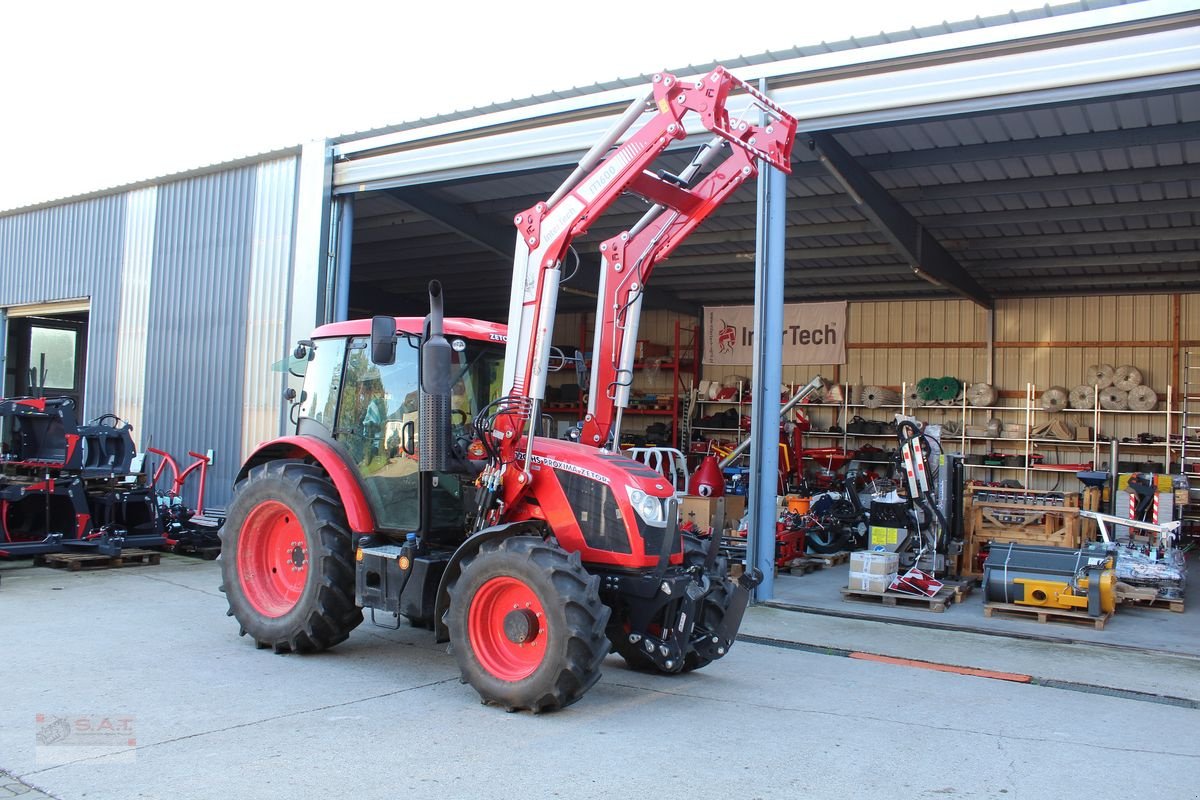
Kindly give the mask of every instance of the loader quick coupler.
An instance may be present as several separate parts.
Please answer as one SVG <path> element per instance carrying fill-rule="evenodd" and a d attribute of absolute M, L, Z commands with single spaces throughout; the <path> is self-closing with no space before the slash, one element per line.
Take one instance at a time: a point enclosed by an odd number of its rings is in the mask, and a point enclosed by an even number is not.
<path fill-rule="evenodd" d="M 735 585 L 734 591 L 724 616 L 714 632 L 695 644 L 696 653 L 703 658 L 714 660 L 725 655 L 733 643 L 747 607 L 753 589 L 761 583 L 764 576 L 759 569 L 751 569 L 740 576 Z"/>
<path fill-rule="evenodd" d="M 683 667 L 696 618 L 706 591 L 690 572 L 676 570 L 667 575 L 615 573 L 602 574 L 601 597 L 611 605 L 622 605 L 628 609 L 628 640 L 663 672 L 677 672 Z"/>

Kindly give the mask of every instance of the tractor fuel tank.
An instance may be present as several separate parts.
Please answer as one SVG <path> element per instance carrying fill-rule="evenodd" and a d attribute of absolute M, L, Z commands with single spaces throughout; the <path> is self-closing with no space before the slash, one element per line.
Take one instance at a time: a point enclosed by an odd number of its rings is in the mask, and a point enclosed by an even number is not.
<path fill-rule="evenodd" d="M 360 607 L 405 616 L 415 625 L 431 627 L 438 586 L 450 555 L 442 552 L 418 555 L 418 545 L 411 539 L 404 544 L 383 544 L 361 547 L 356 550 L 355 600 Z"/>

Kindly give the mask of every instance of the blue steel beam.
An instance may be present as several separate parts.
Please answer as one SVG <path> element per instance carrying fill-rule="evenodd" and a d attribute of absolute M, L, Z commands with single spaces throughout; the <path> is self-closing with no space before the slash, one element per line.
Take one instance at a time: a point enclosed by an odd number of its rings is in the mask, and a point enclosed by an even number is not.
<path fill-rule="evenodd" d="M 349 195 L 339 199 L 340 211 L 338 238 L 338 256 L 336 270 L 337 277 L 336 282 L 334 310 L 334 321 L 344 321 L 349 319 L 353 233 L 354 227 L 354 195 Z"/>
<path fill-rule="evenodd" d="M 757 225 L 757 255 L 755 267 L 755 324 L 753 342 L 750 472 L 748 563 L 762 572 L 764 580 L 755 591 L 755 601 L 772 600 L 776 538 L 778 454 L 778 432 L 782 378 L 784 259 L 786 247 L 786 174 L 766 166 L 759 176 L 759 207 Z"/>

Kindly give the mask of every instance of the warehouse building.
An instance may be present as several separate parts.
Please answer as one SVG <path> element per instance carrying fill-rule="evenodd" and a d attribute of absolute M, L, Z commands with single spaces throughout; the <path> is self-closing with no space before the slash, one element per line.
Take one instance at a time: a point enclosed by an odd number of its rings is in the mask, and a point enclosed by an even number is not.
<path fill-rule="evenodd" d="M 748 190 L 726 205 L 663 266 L 647 292 L 642 338 L 669 356 L 646 387 L 671 397 L 670 414 L 632 418 L 650 435 L 657 420 L 673 439 L 708 410 L 683 419 L 682 393 L 697 385 L 734 387 L 753 365 L 706 363 L 704 308 L 753 305 L 769 266 L 754 259 L 761 228 L 781 236 L 782 290 L 765 303 L 845 302 L 844 356 L 835 363 L 783 365 L 780 381 L 798 386 L 817 373 L 848 389 L 841 406 L 813 413 L 830 444 L 845 443 L 852 386 L 885 386 L 903 393 L 929 375 L 993 385 L 1016 417 L 1029 417 L 1043 389 L 1080 384 L 1093 364 L 1136 365 L 1160 400 L 1144 415 L 1095 413 L 1076 443 L 1058 446 L 1051 463 L 1075 464 L 1108 458 L 1106 438 L 1150 437 L 1128 459 L 1178 465 L 1188 456 L 1169 442 L 1183 422 L 1189 352 L 1200 348 L 1200 12 L 1174 1 L 1083 2 L 746 58 L 724 65 L 762 87 L 801 122 L 792 174 L 767 194 L 784 213 L 773 222 Z M 304 145 L 126 187 L 0 214 L 0 298 L 5 396 L 25 394 L 43 381 L 47 392 L 76 395 L 86 420 L 110 412 L 133 423 L 138 442 L 174 452 L 214 449 L 208 500 L 223 505 L 243 456 L 286 426 L 285 363 L 290 346 L 321 322 L 377 314 L 422 314 L 429 277 L 446 282 L 448 313 L 503 321 L 508 305 L 514 215 L 550 194 L 584 151 L 647 83 L 640 77 Z M 580 273 L 559 302 L 561 344 L 583 346 L 594 305 L 597 243 L 633 224 L 642 211 L 632 200 L 622 202 L 582 239 Z M 1063 474 L 1033 474 L 1029 436 L 1005 452 L 1023 458 L 1013 475 L 1035 485 L 1060 486 Z M 957 430 L 985 424 L 963 410 Z"/>

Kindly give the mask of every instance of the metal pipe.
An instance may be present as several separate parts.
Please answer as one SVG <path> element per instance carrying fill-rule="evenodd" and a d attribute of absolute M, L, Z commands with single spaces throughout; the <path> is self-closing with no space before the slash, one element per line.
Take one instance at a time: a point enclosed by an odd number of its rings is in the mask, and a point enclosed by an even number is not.
<path fill-rule="evenodd" d="M 632 125 L 645 111 L 647 105 L 653 97 L 652 89 L 642 97 L 634 100 L 622 115 L 598 142 L 590 148 L 573 171 L 547 202 L 548 207 L 553 207 L 569 192 L 601 161 L 608 150 Z"/>
<path fill-rule="evenodd" d="M 779 415 L 781 419 L 798 404 L 824 384 L 823 376 L 817 375 L 804 387 L 794 394 L 786 404 L 781 407 Z M 752 441 L 752 437 L 748 437 L 727 456 L 718 463 L 722 469 L 731 465 L 749 448 Z"/>

